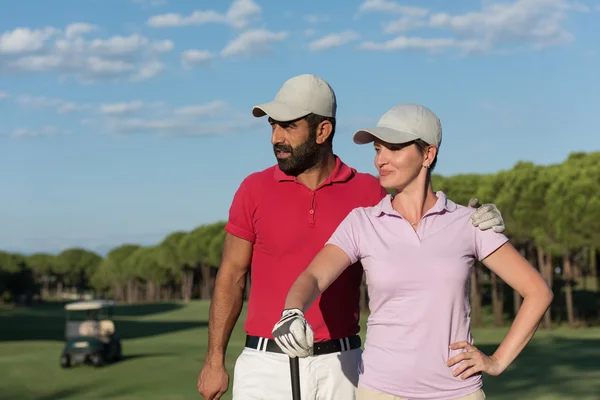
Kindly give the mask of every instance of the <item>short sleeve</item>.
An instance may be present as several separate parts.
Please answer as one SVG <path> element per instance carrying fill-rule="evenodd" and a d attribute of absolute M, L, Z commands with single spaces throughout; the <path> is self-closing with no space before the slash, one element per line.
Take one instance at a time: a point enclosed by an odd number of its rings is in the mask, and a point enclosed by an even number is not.
<path fill-rule="evenodd" d="M 247 182 L 243 181 L 236 192 L 229 210 L 229 217 L 225 229 L 230 234 L 253 243 L 255 240 L 255 234 L 254 230 L 253 217 L 255 207 L 247 187 Z"/>
<path fill-rule="evenodd" d="M 487 257 L 499 248 L 509 240 L 504 234 L 500 233 L 494 232 L 491 228 L 484 231 L 478 228 L 479 227 L 471 226 L 474 230 L 475 250 L 477 259 L 481 261 Z"/>
<path fill-rule="evenodd" d="M 356 263 L 361 257 L 360 252 L 360 241 L 358 225 L 359 221 L 358 210 L 352 210 L 336 229 L 326 244 L 333 244 L 340 248 L 349 256 L 352 264 Z"/>

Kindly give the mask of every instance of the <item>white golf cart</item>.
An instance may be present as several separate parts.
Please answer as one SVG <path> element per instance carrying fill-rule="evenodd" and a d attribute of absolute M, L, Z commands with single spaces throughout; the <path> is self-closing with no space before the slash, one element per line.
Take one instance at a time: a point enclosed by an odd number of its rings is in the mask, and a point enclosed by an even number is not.
<path fill-rule="evenodd" d="M 113 362 L 122 358 L 122 351 L 121 342 L 112 319 L 113 310 L 116 305 L 115 301 L 103 300 L 92 300 L 70 303 L 65 306 L 66 314 L 65 337 L 66 343 L 60 358 L 60 367 L 67 368 L 74 364 L 83 364 L 90 363 L 98 368 L 108 362 Z"/>

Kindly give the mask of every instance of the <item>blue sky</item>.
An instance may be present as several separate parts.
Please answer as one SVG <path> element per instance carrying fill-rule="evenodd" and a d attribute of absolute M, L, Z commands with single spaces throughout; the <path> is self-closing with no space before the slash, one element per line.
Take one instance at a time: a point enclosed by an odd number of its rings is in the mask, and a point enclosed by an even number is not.
<path fill-rule="evenodd" d="M 0 248 L 16 251 L 58 251 L 70 246 L 84 246 L 101 252 L 122 242 L 152 244 L 174 230 L 190 230 L 199 225 L 225 218 L 233 195 L 243 177 L 275 163 L 270 143 L 270 129 L 266 120 L 251 117 L 251 106 L 271 99 L 285 80 L 299 73 L 314 73 L 326 79 L 337 93 L 339 122 L 333 150 L 347 163 L 361 171 L 374 173 L 372 148 L 352 144 L 351 135 L 357 129 L 374 124 L 382 113 L 398 103 L 417 102 L 432 108 L 442 120 L 445 135 L 436 172 L 446 175 L 469 172 L 486 173 L 510 168 L 521 159 L 543 164 L 561 162 L 571 151 L 594 151 L 600 149 L 600 81 L 597 73 L 600 69 L 600 2 L 557 0 L 478 1 L 418 1 L 356 0 L 286 2 L 271 0 L 63 0 L 59 2 L 23 0 L 2 8 L 0 16 Z"/>

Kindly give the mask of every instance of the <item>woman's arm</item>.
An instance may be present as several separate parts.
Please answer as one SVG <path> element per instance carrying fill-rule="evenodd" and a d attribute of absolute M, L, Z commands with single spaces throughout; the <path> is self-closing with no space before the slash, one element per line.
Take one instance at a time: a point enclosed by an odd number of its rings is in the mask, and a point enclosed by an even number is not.
<path fill-rule="evenodd" d="M 537 270 L 511 245 L 507 243 L 483 260 L 484 264 L 512 288 L 518 292 L 524 300 L 507 335 L 493 355 L 499 362 L 503 370 L 507 368 L 521 352 L 533 336 L 544 314 L 552 302 L 553 294 L 550 288 Z"/>
<path fill-rule="evenodd" d="M 285 309 L 297 308 L 304 312 L 310 307 L 317 297 L 329 287 L 351 263 L 350 257 L 338 246 L 331 244 L 327 244 L 315 257 L 304 272 L 300 275 L 291 287 L 285 302 Z"/>
<path fill-rule="evenodd" d="M 552 302 L 553 293 L 540 274 L 510 243 L 506 243 L 482 261 L 486 266 L 522 296 L 524 300 L 506 337 L 491 357 L 485 356 L 473 346 L 466 342 L 455 343 L 451 345 L 452 349 L 462 348 L 468 350 L 447 361 L 450 367 L 461 360 L 469 360 L 464 362 L 454 372 L 455 376 L 465 372 L 460 378 L 466 378 L 477 372 L 482 371 L 492 375 L 499 375 L 514 361 L 533 336 L 544 314 Z"/>

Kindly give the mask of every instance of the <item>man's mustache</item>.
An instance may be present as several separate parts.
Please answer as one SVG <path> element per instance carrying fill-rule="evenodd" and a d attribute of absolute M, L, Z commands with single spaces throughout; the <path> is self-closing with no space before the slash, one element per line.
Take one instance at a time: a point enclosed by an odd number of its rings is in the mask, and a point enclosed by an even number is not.
<path fill-rule="evenodd" d="M 293 154 L 293 150 L 291 146 L 287 145 L 279 144 L 277 144 L 273 146 L 274 151 L 277 152 L 277 151 L 282 152 L 287 152 L 291 154 Z"/>

